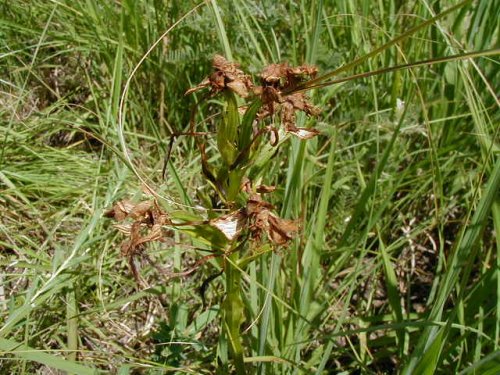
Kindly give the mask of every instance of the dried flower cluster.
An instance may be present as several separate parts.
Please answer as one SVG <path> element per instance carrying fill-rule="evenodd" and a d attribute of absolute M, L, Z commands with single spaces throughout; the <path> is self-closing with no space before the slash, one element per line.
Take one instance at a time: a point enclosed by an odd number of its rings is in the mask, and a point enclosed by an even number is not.
<path fill-rule="evenodd" d="M 284 245 L 291 240 L 298 229 L 297 222 L 290 220 L 282 219 L 272 212 L 274 206 L 262 199 L 261 193 L 268 193 L 273 191 L 275 187 L 262 185 L 252 191 L 250 182 L 246 181 L 242 189 L 249 194 L 246 207 L 211 220 L 191 224 L 211 225 L 221 231 L 229 241 L 237 240 L 242 232 L 247 232 L 254 241 L 262 242 L 264 232 L 270 242 L 276 245 Z M 166 225 L 175 226 L 167 215 L 154 200 L 150 200 L 134 203 L 128 200 L 124 200 L 115 204 L 113 208 L 105 213 L 106 217 L 112 218 L 120 223 L 129 220 L 126 224 L 114 224 L 116 228 L 128 237 L 121 245 L 121 254 L 128 259 L 133 272 L 138 277 L 133 261 L 134 256 L 144 256 L 144 247 L 147 243 L 156 241 L 163 242 L 172 237 L 172 231 L 164 229 Z"/>
<path fill-rule="evenodd" d="M 280 64 L 272 64 L 265 68 L 260 76 L 262 86 L 255 89 L 255 92 L 260 93 L 263 103 L 263 107 L 259 115 L 260 119 L 272 115 L 279 110 L 282 121 L 285 127 L 285 131 L 302 139 L 309 139 L 320 133 L 315 129 L 299 128 L 296 125 L 296 111 L 302 111 L 311 116 L 315 116 L 319 113 L 319 109 L 312 105 L 305 94 L 301 92 L 292 93 L 288 95 L 283 95 L 283 93 L 292 92 L 294 88 L 308 78 L 314 78 L 317 73 L 317 68 L 313 66 L 307 65 L 296 67 L 291 67 L 284 63 Z"/>
<path fill-rule="evenodd" d="M 123 242 L 121 246 L 121 254 L 128 259 L 129 264 L 136 279 L 140 279 L 134 263 L 133 258 L 137 255 L 143 255 L 144 247 L 148 242 L 158 241 L 165 242 L 167 238 L 171 237 L 171 232 L 166 230 L 164 226 L 172 223 L 168 216 L 159 206 L 156 201 L 150 200 L 140 202 L 136 204 L 128 200 L 124 200 L 115 204 L 112 209 L 106 212 L 104 216 L 115 219 L 118 222 L 123 222 L 129 218 L 129 222 L 124 224 L 116 224 L 115 227 L 121 232 L 127 235 L 128 239 Z"/>
<path fill-rule="evenodd" d="M 239 64 L 235 63 L 229 62 L 223 57 L 219 55 L 215 55 L 212 62 L 214 71 L 210 76 L 206 78 L 199 84 L 193 88 L 189 89 L 185 94 L 187 95 L 197 91 L 206 87 L 210 88 L 212 94 L 216 94 L 227 88 L 234 92 L 241 97 L 245 98 L 249 95 L 249 91 L 253 89 L 253 84 L 249 76 L 239 69 Z"/>
<path fill-rule="evenodd" d="M 257 116 L 258 120 L 263 120 L 276 114 L 280 114 L 286 132 L 302 139 L 310 139 L 320 133 L 315 129 L 296 127 L 296 112 L 301 111 L 310 116 L 315 116 L 319 113 L 319 109 L 311 104 L 307 96 L 301 92 L 293 92 L 293 89 L 306 80 L 315 77 L 317 73 L 317 68 L 310 65 L 304 65 L 296 67 L 291 67 L 286 63 L 272 64 L 264 68 L 260 75 L 261 85 L 257 86 L 253 84 L 249 76 L 240 69 L 238 64 L 230 62 L 220 55 L 215 55 L 212 63 L 214 72 L 195 87 L 188 90 L 185 94 L 189 94 L 209 86 L 212 94 L 216 94 L 227 88 L 243 98 L 247 98 L 250 92 L 261 99 L 263 105 Z"/>
<path fill-rule="evenodd" d="M 222 231 L 226 237 L 230 240 L 237 238 L 244 229 L 247 229 L 251 237 L 254 241 L 261 242 L 263 234 L 265 233 L 270 242 L 276 245 L 284 245 L 293 238 L 293 234 L 299 230 L 296 222 L 291 220 L 282 219 L 272 212 L 274 206 L 262 199 L 261 193 L 269 193 L 276 189 L 272 186 L 259 185 L 253 192 L 250 181 L 247 180 L 243 185 L 242 190 L 249 194 L 246 207 L 242 208 L 231 213 L 210 221 L 210 224 Z"/>
<path fill-rule="evenodd" d="M 279 245 L 283 245 L 293 239 L 293 234 L 298 231 L 298 227 L 295 221 L 283 219 L 271 212 L 274 206 L 263 200 L 260 194 L 253 194 L 248 201 L 246 210 L 249 226 L 249 230 L 254 240 L 261 241 L 262 237 L 262 233 L 266 233 L 269 240 L 274 244 Z"/>

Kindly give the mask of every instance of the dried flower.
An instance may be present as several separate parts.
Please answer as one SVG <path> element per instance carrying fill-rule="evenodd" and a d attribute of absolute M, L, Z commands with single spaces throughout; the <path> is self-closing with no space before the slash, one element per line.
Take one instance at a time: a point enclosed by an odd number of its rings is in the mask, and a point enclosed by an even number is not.
<path fill-rule="evenodd" d="M 314 129 L 297 128 L 296 123 L 296 112 L 301 111 L 310 116 L 314 116 L 319 113 L 319 109 L 310 103 L 307 96 L 303 92 L 298 92 L 287 95 L 283 93 L 289 92 L 299 84 L 309 77 L 312 78 L 317 74 L 317 68 L 309 65 L 304 65 L 296 67 L 291 67 L 286 63 L 280 64 L 272 64 L 264 68 L 260 75 L 262 86 L 254 87 L 254 94 L 260 95 L 263 105 L 258 115 L 259 121 L 280 111 L 282 121 L 285 127 L 286 132 L 303 139 L 309 139 L 320 133 Z"/>
<path fill-rule="evenodd" d="M 227 61 L 223 56 L 215 55 L 212 62 L 213 67 L 215 70 L 209 77 L 204 79 L 200 84 L 186 91 L 186 95 L 207 87 L 211 87 L 211 93 L 215 94 L 222 91 L 227 88 L 243 98 L 247 97 L 253 86 L 253 84 L 249 76 L 245 74 L 239 67 L 239 64 Z"/>

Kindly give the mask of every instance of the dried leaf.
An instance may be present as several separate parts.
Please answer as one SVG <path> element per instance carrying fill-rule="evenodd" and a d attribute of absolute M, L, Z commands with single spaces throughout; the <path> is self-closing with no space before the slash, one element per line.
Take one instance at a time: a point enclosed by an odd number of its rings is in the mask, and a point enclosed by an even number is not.
<path fill-rule="evenodd" d="M 234 92 L 241 97 L 246 98 L 248 95 L 248 88 L 246 84 L 240 80 L 235 80 L 235 81 L 227 83 L 227 87 L 231 89 Z"/>
<path fill-rule="evenodd" d="M 262 185 L 258 185 L 256 189 L 258 193 L 270 193 L 276 190 L 276 187 L 274 186 Z"/>
<path fill-rule="evenodd" d="M 270 213 L 268 217 L 268 224 L 269 222 L 268 230 L 268 235 L 271 241 L 278 245 L 282 245 L 294 238 L 293 237 L 293 234 L 298 231 L 298 225 L 293 221 L 280 218 L 274 214 Z"/>

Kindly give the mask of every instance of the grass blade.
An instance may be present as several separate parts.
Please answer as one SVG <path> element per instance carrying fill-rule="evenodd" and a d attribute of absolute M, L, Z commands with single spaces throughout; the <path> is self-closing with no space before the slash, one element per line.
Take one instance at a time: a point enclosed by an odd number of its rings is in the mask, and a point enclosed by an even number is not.
<path fill-rule="evenodd" d="M 357 79 L 370 77 L 372 76 L 379 75 L 402 70 L 442 63 L 475 58 L 482 57 L 500 55 L 500 49 L 490 49 L 492 50 L 477 51 L 438 58 L 426 60 L 390 67 L 368 72 L 361 73 L 343 78 L 307 86 L 303 88 L 299 88 L 293 92 L 308 90 L 329 86 Z"/>
<path fill-rule="evenodd" d="M 97 371 L 72 361 L 69 361 L 57 356 L 33 349 L 26 345 L 10 340 L 4 338 L 0 338 L 0 352 L 2 356 L 9 354 L 17 357 L 21 359 L 35 362 L 43 364 L 51 368 L 56 369 L 70 373 L 85 375 L 93 375 L 98 373 Z"/>
<path fill-rule="evenodd" d="M 429 320 L 435 321 L 439 321 L 442 316 L 444 306 L 461 276 L 461 284 L 466 284 L 468 279 L 471 265 L 478 252 L 476 245 L 479 238 L 486 225 L 491 208 L 500 190 L 500 159 L 498 159 L 489 179 L 475 213 L 469 225 L 464 226 L 463 234 L 458 240 L 456 244 L 456 248 L 451 257 L 446 274 L 444 278 L 437 297 L 429 316 Z M 422 373 L 432 373 L 435 369 L 439 356 L 443 349 L 444 341 L 454 314 L 452 314 L 446 326 L 440 329 L 433 327 L 426 329 L 422 335 L 408 363 L 402 374 L 410 374 L 416 371 L 422 371 Z"/>
<path fill-rule="evenodd" d="M 395 38 L 365 55 L 356 59 L 349 63 L 317 78 L 306 82 L 302 86 L 311 86 L 321 82 L 353 68 L 384 51 L 390 47 L 409 38 L 410 36 L 432 24 L 436 21 L 453 12 L 461 8 L 471 2 L 471 0 L 465 0 L 451 7 L 432 18 L 412 28 L 401 35 Z M 299 91 L 302 87 L 298 86 Z"/>

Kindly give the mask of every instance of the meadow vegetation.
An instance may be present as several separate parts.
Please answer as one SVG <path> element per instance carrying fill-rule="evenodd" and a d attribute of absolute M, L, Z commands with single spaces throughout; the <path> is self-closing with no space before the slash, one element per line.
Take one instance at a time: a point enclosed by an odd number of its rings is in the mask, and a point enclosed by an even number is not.
<path fill-rule="evenodd" d="M 283 1 L 102 1 L 6 1 L 0 4 L 0 373 L 148 373 L 328 374 L 332 373 L 495 374 L 500 372 L 500 259 L 499 56 L 500 3 L 488 0 L 348 1 L 297 0 Z"/>

